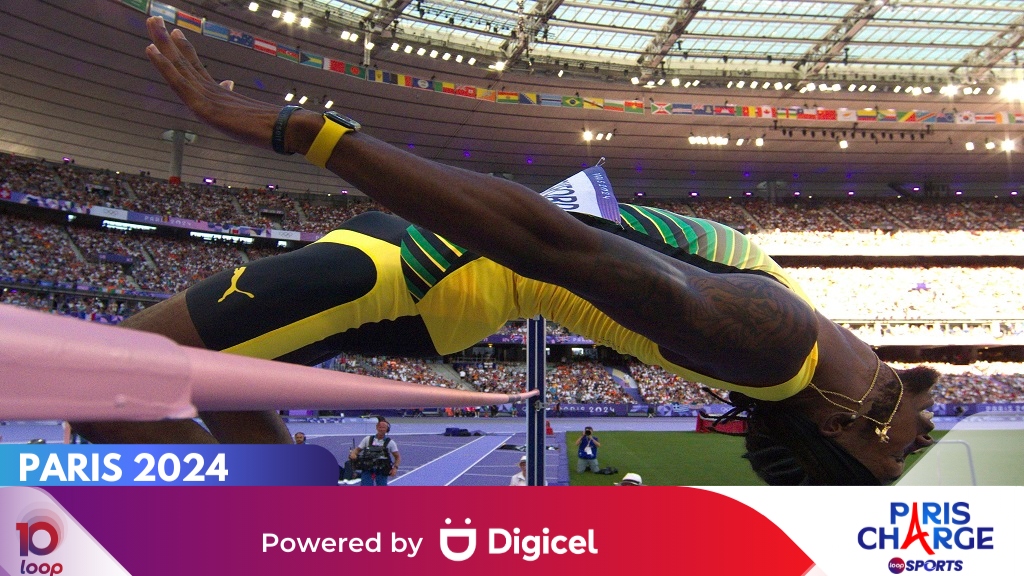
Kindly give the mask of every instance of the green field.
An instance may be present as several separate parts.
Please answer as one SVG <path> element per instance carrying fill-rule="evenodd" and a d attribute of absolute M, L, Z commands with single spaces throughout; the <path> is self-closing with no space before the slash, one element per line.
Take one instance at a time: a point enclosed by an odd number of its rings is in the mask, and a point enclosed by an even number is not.
<path fill-rule="evenodd" d="M 626 472 L 635 472 L 641 474 L 645 485 L 697 486 L 764 485 L 742 457 L 744 451 L 744 438 L 717 434 L 700 434 L 692 432 L 616 432 L 602 431 L 599 436 L 601 443 L 598 458 L 599 466 L 618 468 L 618 475 L 597 475 L 590 472 L 576 473 L 576 452 L 574 444 L 579 432 L 567 434 L 566 441 L 569 463 L 570 486 L 607 486 L 619 481 Z M 915 454 L 908 459 L 908 469 L 914 465 L 920 456 Z M 939 438 L 945 433 L 936 431 L 932 436 Z"/>

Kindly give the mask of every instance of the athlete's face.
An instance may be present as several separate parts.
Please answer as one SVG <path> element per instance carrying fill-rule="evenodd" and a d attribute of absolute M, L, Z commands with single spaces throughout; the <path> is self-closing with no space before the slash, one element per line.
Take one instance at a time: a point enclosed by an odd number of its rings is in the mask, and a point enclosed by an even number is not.
<path fill-rule="evenodd" d="M 930 409 L 934 403 L 930 391 L 936 379 L 926 370 L 904 371 L 903 395 L 892 419 L 888 433 L 889 442 L 880 442 L 875 431 L 880 426 L 863 418 L 859 422 L 860 429 L 849 445 L 844 446 L 883 483 L 891 483 L 904 473 L 906 456 L 935 443 L 929 434 L 934 428 Z M 889 397 L 897 398 L 900 384 L 895 372 L 887 366 L 882 368 L 890 373 L 885 383 Z M 879 419 L 884 423 L 892 409 L 891 405 L 884 411 L 887 415 Z M 877 413 L 871 414 L 877 418 Z"/>
<path fill-rule="evenodd" d="M 376 426 L 377 436 L 382 439 L 387 433 L 390 425 L 386 422 L 378 422 Z"/>

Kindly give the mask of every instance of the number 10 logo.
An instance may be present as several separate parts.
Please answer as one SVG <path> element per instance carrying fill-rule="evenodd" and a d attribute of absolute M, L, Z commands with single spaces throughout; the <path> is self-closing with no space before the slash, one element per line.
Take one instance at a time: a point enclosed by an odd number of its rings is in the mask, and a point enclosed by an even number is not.
<path fill-rule="evenodd" d="M 45 521 L 36 521 L 30 524 L 25 522 L 20 523 L 16 523 L 16 528 L 19 533 L 19 556 L 28 556 L 29 552 L 37 556 L 44 556 L 53 552 L 57 547 L 59 543 L 59 537 L 57 529 L 51 524 Z M 44 548 L 37 547 L 33 541 L 33 537 L 40 531 L 46 532 L 49 536 L 49 542 Z"/>

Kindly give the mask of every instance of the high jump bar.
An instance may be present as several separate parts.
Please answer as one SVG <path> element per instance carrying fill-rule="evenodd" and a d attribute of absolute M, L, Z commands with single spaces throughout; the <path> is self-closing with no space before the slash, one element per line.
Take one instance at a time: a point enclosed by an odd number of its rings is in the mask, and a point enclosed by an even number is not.
<path fill-rule="evenodd" d="M 407 408 L 480 406 L 516 402 L 537 395 L 537 390 L 518 394 L 481 393 L 402 382 L 247 357 L 178 345 L 164 336 L 28 310 L 11 305 L 0 305 L 0 420 L 144 421 L 195 417 L 198 411 L 234 411 L 300 409 Z"/>

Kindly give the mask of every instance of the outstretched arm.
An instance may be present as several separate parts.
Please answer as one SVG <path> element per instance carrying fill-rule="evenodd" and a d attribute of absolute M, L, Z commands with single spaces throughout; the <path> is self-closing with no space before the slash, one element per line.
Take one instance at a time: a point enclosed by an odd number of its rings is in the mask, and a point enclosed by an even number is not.
<path fill-rule="evenodd" d="M 582 224 L 534 192 L 515 183 L 443 165 L 407 153 L 360 132 L 342 136 L 326 167 L 399 215 L 528 277 L 559 285 L 588 300 L 615 321 L 659 344 L 670 360 L 711 376 L 753 386 L 777 384 L 795 374 L 816 339 L 817 317 L 812 309 L 779 283 L 752 274 L 713 275 L 619 237 Z M 168 34 L 159 17 L 147 21 L 153 44 L 146 49 L 147 55 L 175 92 L 200 119 L 240 141 L 269 149 L 272 129 L 281 108 L 237 94 L 219 85 L 207 72 L 180 30 Z M 325 121 L 320 114 L 300 109 L 292 115 L 285 133 L 286 150 L 305 154 Z"/>

